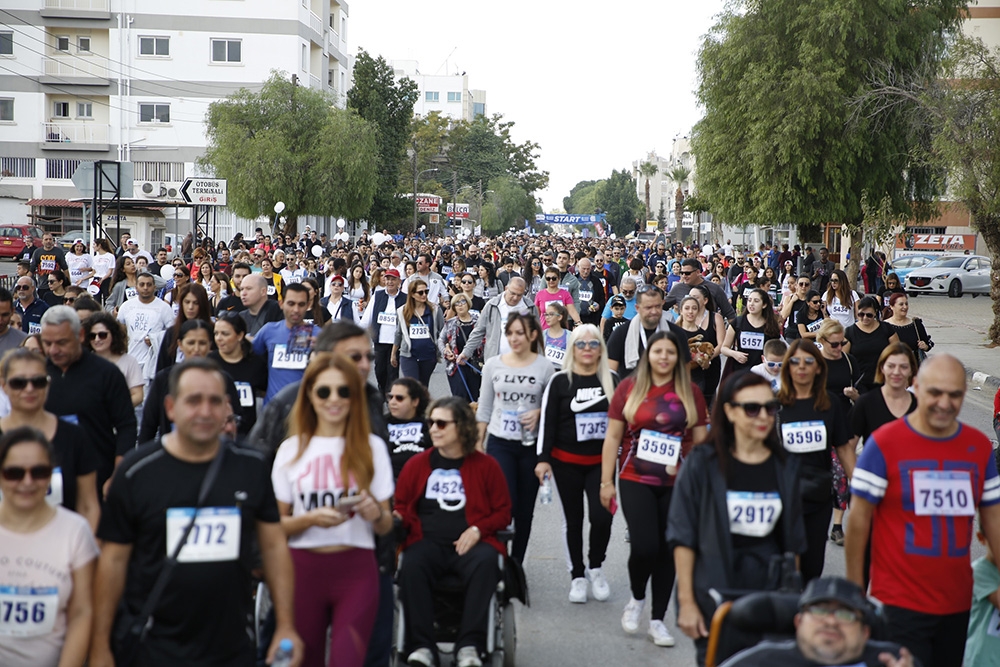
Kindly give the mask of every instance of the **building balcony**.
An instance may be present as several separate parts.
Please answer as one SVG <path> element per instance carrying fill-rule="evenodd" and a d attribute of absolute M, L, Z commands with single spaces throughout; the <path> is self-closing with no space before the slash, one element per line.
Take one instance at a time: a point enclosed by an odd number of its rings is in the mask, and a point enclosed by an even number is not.
<path fill-rule="evenodd" d="M 347 64 L 347 60 L 343 52 L 342 45 L 339 33 L 329 28 L 326 32 L 326 45 L 327 51 L 330 56 L 346 66 Z"/>
<path fill-rule="evenodd" d="M 43 140 L 40 146 L 43 150 L 97 151 L 102 152 L 109 150 L 110 125 L 105 124 L 71 121 L 67 120 L 62 122 L 56 121 L 42 123 L 42 132 Z"/>
<path fill-rule="evenodd" d="M 53 85 L 68 84 L 91 86 L 105 86 L 110 84 L 109 72 L 105 59 L 99 57 L 44 57 L 43 75 L 39 79 L 40 83 Z"/>
<path fill-rule="evenodd" d="M 72 18 L 106 20 L 111 19 L 110 8 L 110 0 L 41 0 L 42 6 L 40 10 L 41 17 L 52 18 Z"/>
<path fill-rule="evenodd" d="M 317 76 L 310 74 L 309 77 L 309 84 L 311 89 L 318 90 L 322 90 L 322 86 L 321 79 Z"/>
<path fill-rule="evenodd" d="M 309 15 L 309 20 L 310 28 L 317 34 L 321 36 L 323 33 L 323 22 L 320 16 L 310 10 Z"/>

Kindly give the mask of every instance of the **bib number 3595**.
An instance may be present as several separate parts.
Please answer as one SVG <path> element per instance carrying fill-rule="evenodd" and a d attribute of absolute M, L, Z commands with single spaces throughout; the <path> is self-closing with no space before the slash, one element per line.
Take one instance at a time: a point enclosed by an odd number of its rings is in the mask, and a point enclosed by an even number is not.
<path fill-rule="evenodd" d="M 638 439 L 636 456 L 643 460 L 664 465 L 676 465 L 681 451 L 681 437 L 643 429 Z"/>

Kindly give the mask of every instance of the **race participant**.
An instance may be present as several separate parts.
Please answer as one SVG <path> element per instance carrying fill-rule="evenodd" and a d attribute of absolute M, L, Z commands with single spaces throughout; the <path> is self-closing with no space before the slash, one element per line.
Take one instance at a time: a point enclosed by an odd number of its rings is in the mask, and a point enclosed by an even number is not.
<path fill-rule="evenodd" d="M 1000 606 L 997 590 L 1000 585 L 1000 571 L 997 567 L 996 555 L 991 550 L 984 534 L 977 521 L 976 537 L 980 544 L 986 546 L 986 553 L 972 563 L 973 575 L 973 598 L 965 650 L 965 664 L 987 667 L 996 667 L 1000 659 L 1000 633 L 996 632 Z"/>
<path fill-rule="evenodd" d="M 580 317 L 575 305 L 575 301 L 570 291 L 559 285 L 560 276 L 558 268 L 553 266 L 546 269 L 544 274 L 545 288 L 536 294 L 534 303 L 539 313 L 544 313 L 547 303 L 554 301 L 563 305 L 569 313 L 575 323 L 580 323 Z M 543 331 L 548 328 L 548 322 L 543 320 L 542 325 Z"/>
<path fill-rule="evenodd" d="M 676 642 L 667 629 L 664 620 L 674 581 L 674 565 L 666 540 L 667 521 L 676 474 L 694 444 L 705 440 L 708 414 L 701 392 L 691 383 L 682 346 L 685 337 L 672 331 L 659 331 L 651 336 L 634 375 L 624 379 L 615 391 L 608 412 L 609 421 L 603 446 L 600 491 L 602 506 L 613 512 L 616 499 L 614 476 L 618 468 L 622 505 L 630 535 L 630 552 L 628 564 L 631 598 L 624 610 L 621 622 L 626 633 L 634 634 L 638 629 L 645 601 L 647 582 L 652 581 L 653 604 L 648 636 L 658 646 L 673 646 Z"/>
<path fill-rule="evenodd" d="M 471 274 L 467 273 L 457 274 L 456 281 L 460 288 L 460 293 L 465 295 L 470 301 L 472 310 L 478 315 L 482 312 L 487 300 L 475 294 L 476 279 Z M 504 288 L 506 290 L 506 283 Z"/>
<path fill-rule="evenodd" d="M 155 296 L 155 284 L 152 275 L 145 272 L 136 277 L 136 297 L 126 301 L 117 309 L 116 320 L 126 327 L 128 342 L 128 352 L 143 369 L 157 350 L 152 347 L 153 341 L 159 341 L 163 338 L 162 333 L 174 326 L 174 313 L 170 306 Z"/>
<path fill-rule="evenodd" d="M 877 362 L 882 351 L 889 345 L 899 342 L 899 338 L 892 327 L 879 320 L 880 308 L 875 297 L 866 297 L 857 302 L 857 321 L 846 329 L 844 333 L 847 342 L 845 351 L 851 354 L 859 363 L 863 375 L 857 386 L 859 392 L 863 393 L 873 388 Z"/>
<path fill-rule="evenodd" d="M 273 261 L 266 256 L 260 261 L 261 271 L 259 275 L 264 280 L 266 293 L 268 299 L 280 303 L 283 299 L 283 293 L 284 285 L 280 273 L 275 273 Z"/>
<path fill-rule="evenodd" d="M 858 585 L 837 577 L 825 577 L 811 581 L 799 599 L 799 612 L 795 617 L 796 639 L 779 642 L 765 641 L 730 658 L 720 667 L 770 667 L 777 665 L 792 667 L 817 667 L 829 665 L 842 665 L 852 667 L 914 667 L 922 664 L 905 648 L 893 643 L 871 640 L 871 626 L 876 621 L 871 605 Z"/>
<path fill-rule="evenodd" d="M 860 300 L 857 294 L 850 286 L 849 279 L 844 271 L 836 269 L 830 275 L 824 298 L 828 315 L 839 322 L 845 329 L 856 323 L 856 315 L 857 305 Z"/>
<path fill-rule="evenodd" d="M 192 283 L 196 284 L 196 281 L 192 281 L 190 277 L 190 269 L 184 265 L 174 266 L 173 278 L 172 282 L 165 284 L 164 288 L 160 290 L 158 296 L 170 305 L 176 316 L 179 309 L 180 296 L 179 293 L 181 288 Z M 141 272 L 140 263 L 136 259 L 137 272 Z"/>
<path fill-rule="evenodd" d="M 44 356 L 31 350 L 20 348 L 6 354 L 0 362 L 0 385 L 10 402 L 10 413 L 0 419 L 0 432 L 7 433 L 22 427 L 37 428 L 51 445 L 54 456 L 46 501 L 53 506 L 60 505 L 83 516 L 87 520 L 92 532 L 96 530 L 100 512 L 96 480 L 97 454 L 87 433 L 80 427 L 61 420 L 54 414 L 44 409 L 49 384 Z"/>
<path fill-rule="evenodd" d="M 680 262 L 680 281 L 674 284 L 665 298 L 665 307 L 670 308 L 679 303 L 696 287 L 703 289 L 714 304 L 713 311 L 721 314 L 726 321 L 732 321 L 737 315 L 722 286 L 705 279 L 702 270 L 701 263 L 696 259 L 689 258 Z"/>
<path fill-rule="evenodd" d="M 220 315 L 223 312 L 241 312 L 247 307 L 243 305 L 241 297 L 241 287 L 243 279 L 251 273 L 250 266 L 244 262 L 238 262 L 232 265 L 232 276 L 230 283 L 231 289 L 228 290 L 228 294 L 218 302 L 216 309 L 216 315 Z"/>
<path fill-rule="evenodd" d="M 580 320 L 585 323 L 599 325 L 606 301 L 604 286 L 599 277 L 593 270 L 593 264 L 589 258 L 583 257 L 577 263 L 577 279 L 580 285 Z"/>
<path fill-rule="evenodd" d="M 455 362 L 460 349 L 465 347 L 465 344 L 478 322 L 479 312 L 472 311 L 470 299 L 465 293 L 459 293 L 451 299 L 451 309 L 455 316 L 446 321 L 437 341 L 438 349 L 445 361 L 445 368 L 452 395 L 466 397 L 472 402 L 478 401 L 481 383 L 481 369 L 485 360 L 482 355 L 482 347 L 470 358 L 475 367 L 471 369 L 468 363 L 461 365 Z"/>
<path fill-rule="evenodd" d="M 63 300 L 67 293 L 67 288 L 71 286 L 69 279 L 64 271 L 58 269 L 49 274 L 46 279 L 47 290 L 40 290 L 40 298 L 49 306 L 64 304 Z"/>
<path fill-rule="evenodd" d="M 40 332 L 40 323 L 42 316 L 49 307 L 47 303 L 37 298 L 35 280 L 29 276 L 18 277 L 15 288 L 17 300 L 15 304 L 15 311 L 20 317 L 22 331 L 27 334 L 36 334 Z"/>
<path fill-rule="evenodd" d="M 375 554 L 375 536 L 390 533 L 394 521 L 389 502 L 394 490 L 392 468 L 384 440 L 371 433 L 364 389 L 365 384 L 352 361 L 347 356 L 325 353 L 314 356 L 300 383 L 298 398 L 289 419 L 289 438 L 280 444 L 271 473 L 283 530 L 288 537 L 295 573 L 295 624 L 305 643 L 304 667 L 323 667 L 326 663 L 327 634 L 330 630 L 329 657 L 331 664 L 362 667 L 378 606 L 378 569 Z M 321 468 L 329 470 L 329 474 L 312 474 Z"/>
<path fill-rule="evenodd" d="M 430 266 L 433 258 L 427 253 L 423 252 L 416 256 L 415 267 L 415 272 L 411 275 L 407 277 L 402 286 L 402 290 L 404 294 L 408 294 L 410 284 L 415 280 L 422 280 L 428 291 L 427 299 L 429 303 L 436 304 L 440 303 L 441 297 L 446 294 L 446 287 L 443 278 L 437 273 L 431 271 Z"/>
<path fill-rule="evenodd" d="M 439 351 L 436 344 L 437 339 L 444 327 L 444 319 L 442 309 L 429 299 L 428 286 L 419 279 L 410 280 L 406 303 L 396 311 L 397 321 L 401 325 L 397 327 L 390 360 L 393 366 L 399 366 L 401 376 L 417 378 L 425 386 L 430 385 L 430 379 L 439 359 Z"/>
<path fill-rule="evenodd" d="M 765 291 L 757 288 L 745 290 L 745 312 L 734 320 L 728 328 L 721 349 L 721 355 L 728 357 L 722 374 L 724 378 L 742 370 L 747 370 L 761 362 L 764 344 L 769 340 L 780 338 L 780 329 L 770 297 Z"/>
<path fill-rule="evenodd" d="M 239 314 L 247 324 L 247 336 L 253 340 L 265 325 L 283 321 L 283 310 L 281 305 L 267 297 L 267 283 L 260 275 L 255 273 L 243 278 L 240 290 L 241 301 L 245 308 Z"/>
<path fill-rule="evenodd" d="M 396 506 L 407 534 L 404 544 L 399 597 L 406 613 L 408 665 L 430 667 L 437 663 L 434 621 L 433 588 L 436 581 L 449 572 L 458 575 L 465 591 L 463 611 L 455 644 L 455 666 L 460 667 L 482 667 L 480 655 L 486 645 L 486 629 L 490 621 L 490 599 L 498 584 L 497 554 L 505 555 L 505 546 L 496 539 L 496 533 L 509 525 L 511 504 L 500 467 L 494 459 L 477 450 L 475 418 L 466 401 L 457 397 L 448 397 L 431 403 L 429 420 L 433 448 L 415 456 L 404 467 L 397 486 Z"/>
<path fill-rule="evenodd" d="M 722 316 L 712 312 L 702 305 L 709 303 L 701 288 L 695 288 L 680 301 L 680 317 L 676 323 L 684 331 L 690 349 L 692 343 L 710 345 L 712 350 L 702 349 L 696 354 L 692 353 L 692 358 L 689 364 L 692 380 L 701 391 L 706 400 L 706 404 L 710 404 L 718 384 L 720 367 L 719 352 L 720 341 L 718 335 L 723 329 Z"/>
<path fill-rule="evenodd" d="M 831 451 L 835 450 L 849 478 L 854 468 L 855 455 L 847 422 L 848 414 L 842 409 L 840 401 L 827 390 L 827 364 L 814 343 L 799 338 L 792 342 L 784 356 L 781 374 L 781 387 L 777 397 L 780 404 L 779 427 L 782 443 L 790 458 L 798 461 L 807 547 L 800 559 L 800 570 L 805 583 L 823 574 L 827 534 L 833 509 L 831 494 L 833 479 Z"/>
<path fill-rule="evenodd" d="M 42 238 L 42 246 L 33 251 L 30 262 L 30 270 L 40 284 L 45 284 L 46 277 L 55 270 L 60 269 L 68 273 L 68 266 L 63 248 L 56 245 L 53 234 L 49 232 L 44 232 Z"/>
<path fill-rule="evenodd" d="M 116 265 L 116 259 L 108 239 L 100 238 L 94 242 L 93 265 L 95 272 L 92 284 L 88 290 L 95 298 L 105 299 L 109 295 L 113 275 Z"/>
<path fill-rule="evenodd" d="M 137 269 L 134 260 L 129 256 L 118 257 L 111 282 L 110 292 L 105 301 L 105 310 L 115 315 L 123 303 L 138 296 L 137 283 Z"/>
<path fill-rule="evenodd" d="M 283 321 L 269 323 L 264 325 L 253 339 L 253 353 L 265 357 L 269 368 L 267 389 L 264 399 L 265 406 L 282 387 L 300 380 L 306 368 L 313 343 L 320 330 L 318 326 L 306 324 L 303 321 L 308 303 L 308 289 L 299 282 L 286 285 L 284 299 L 280 307 L 284 315 Z M 244 290 L 248 289 L 247 283 L 259 280 L 259 276 L 252 275 L 244 280 Z M 244 316 L 251 311 L 250 307 L 239 316 Z"/>
<path fill-rule="evenodd" d="M 430 433 L 426 421 L 426 412 L 430 397 L 425 387 L 413 378 L 399 378 L 391 386 L 387 395 L 388 413 L 386 420 L 389 431 L 389 452 L 393 470 L 394 479 L 398 479 L 401 470 L 409 459 L 431 447 Z"/>
<path fill-rule="evenodd" d="M 537 318 L 539 310 L 525 298 L 525 283 L 523 279 L 512 278 L 502 294 L 489 300 L 483 310 L 476 325 L 459 354 L 457 360 L 459 364 L 465 364 L 482 345 L 484 359 L 489 359 L 511 351 L 506 334 L 506 325 L 511 314 L 521 314 Z"/>
<path fill-rule="evenodd" d="M 920 318 L 910 318 L 908 314 L 909 304 L 907 295 L 903 292 L 893 292 L 887 297 L 888 306 L 892 315 L 884 321 L 895 333 L 900 341 L 908 345 L 913 352 L 917 360 L 917 368 L 934 344 L 923 323 Z M 890 274 L 887 283 L 892 280 L 894 274 Z"/>
<path fill-rule="evenodd" d="M 400 277 L 397 269 L 389 269 L 384 272 L 385 289 L 375 291 L 365 310 L 360 323 L 363 328 L 370 331 L 375 350 L 375 373 L 379 391 L 384 393 L 388 385 L 398 374 L 398 369 L 390 364 L 392 349 L 395 337 L 397 323 L 396 311 L 406 303 L 406 296 L 400 290 Z"/>
<path fill-rule="evenodd" d="M 787 342 L 780 338 L 767 341 L 764 346 L 763 359 L 761 363 L 751 368 L 750 372 L 757 374 L 767 380 L 770 384 L 773 391 L 776 395 L 782 386 L 781 377 L 781 371 L 783 364 L 783 360 L 788 348 Z"/>
<path fill-rule="evenodd" d="M 686 364 L 689 360 L 689 356 L 686 336 L 681 328 L 669 321 L 667 314 L 663 309 L 663 292 L 653 285 L 643 285 L 636 295 L 637 314 L 627 326 L 622 326 L 615 330 L 608 342 L 609 367 L 623 378 L 628 377 L 635 369 L 650 337 L 657 332 L 671 330 L 678 336 L 682 363 Z"/>
<path fill-rule="evenodd" d="M 330 291 L 329 296 L 325 296 L 320 300 L 320 304 L 326 311 L 330 315 L 328 319 L 354 321 L 354 305 L 352 301 L 344 296 L 344 291 L 345 281 L 343 277 L 338 275 L 333 275 L 328 283 Z"/>
<path fill-rule="evenodd" d="M 555 478 L 565 519 L 565 536 L 571 580 L 569 602 L 586 603 L 590 587 L 594 599 L 602 601 L 610 597 L 610 589 L 602 569 L 611 535 L 612 515 L 600 502 L 600 491 L 602 448 L 608 423 L 609 398 L 614 394 L 617 378 L 608 368 L 605 346 L 595 326 L 586 324 L 575 329 L 569 337 L 565 367 L 552 377 L 543 393 L 537 446 L 538 462 L 534 472 L 542 485 L 550 478 Z M 590 520 L 588 564 L 585 568 L 583 552 L 584 499 L 586 498 Z"/>
<path fill-rule="evenodd" d="M 615 330 L 621 326 L 629 323 L 629 319 L 625 317 L 626 311 L 626 305 L 624 297 L 620 295 L 614 295 L 609 300 L 607 308 L 610 310 L 610 316 L 601 320 L 601 326 L 603 338 L 606 344 Z"/>
<path fill-rule="evenodd" d="M 247 633 L 247 619 L 253 615 L 251 571 L 259 557 L 276 612 L 276 630 L 267 657 L 270 662 L 283 638 L 293 641 L 293 665 L 301 659 L 302 647 L 293 618 L 293 569 L 266 466 L 260 454 L 228 444 L 220 438 L 231 411 L 222 374 L 211 360 L 194 358 L 172 367 L 166 410 L 176 429 L 128 454 L 114 478 L 103 511 L 97 537 L 103 541 L 95 582 L 94 617 L 89 666 L 98 667 L 127 664 L 121 639 L 128 636 L 135 625 L 145 626 L 141 616 L 159 576 L 170 576 L 158 599 L 152 599 L 151 624 L 135 650 L 137 664 L 159 667 L 179 665 L 253 665 L 256 652 L 252 634 Z M 180 551 L 176 565 L 163 574 L 169 556 L 193 520 L 198 529 Z M 199 501 L 204 480 L 211 471 L 203 502 Z M 117 653 L 112 656 L 112 633 Z"/>
<path fill-rule="evenodd" d="M 492 262 L 484 261 L 477 267 L 478 278 L 474 289 L 476 294 L 484 299 L 489 299 L 498 295 L 506 287 L 496 278 L 496 267 Z"/>
<path fill-rule="evenodd" d="M 541 400 L 546 384 L 555 372 L 551 363 L 542 356 L 542 331 L 534 316 L 511 312 L 506 323 L 506 338 L 511 351 L 494 357 L 488 357 L 482 372 L 483 380 L 477 412 L 479 435 L 478 450 L 486 452 L 498 461 L 506 479 L 513 510 L 515 533 L 511 557 L 518 562 L 523 562 L 530 534 L 536 495 L 540 486 L 535 476 L 537 431 L 540 418 Z M 518 281 L 512 279 L 508 289 Z"/>
<path fill-rule="evenodd" d="M 93 571 L 98 549 L 86 519 L 66 509 L 46 502 L 55 462 L 53 447 L 42 432 L 26 425 L 5 432 L 0 442 L 0 606 L 5 610 L 0 633 L 0 663 L 7 667 L 82 667 L 86 661 L 91 628 Z"/>
<path fill-rule="evenodd" d="M 625 306 L 624 318 L 632 319 L 637 314 L 636 307 L 636 284 L 634 279 L 626 278 L 621 281 L 621 288 L 615 287 L 616 291 L 616 296 L 621 296 Z M 602 319 L 606 320 L 612 317 L 610 298 L 602 314 Z"/>
<path fill-rule="evenodd" d="M 0 356 L 8 350 L 17 348 L 27 335 L 19 326 L 12 326 L 11 321 L 14 311 L 14 297 L 7 289 L 0 287 Z"/>
<path fill-rule="evenodd" d="M 263 396 L 267 387 L 268 366 L 263 357 L 252 354 L 252 347 L 246 336 L 246 323 L 237 313 L 226 311 L 214 322 L 214 341 L 216 349 L 209 352 L 208 357 L 217 362 L 219 366 L 234 382 L 239 398 L 239 409 L 238 434 L 246 436 L 257 421 L 256 399 Z"/>
<path fill-rule="evenodd" d="M 78 238 L 73 241 L 70 254 L 66 256 L 66 260 L 71 284 L 86 289 L 90 284 L 95 274 L 92 257 L 87 251 L 86 245 L 83 239 Z"/>
<path fill-rule="evenodd" d="M 886 277 L 885 287 L 879 294 L 883 308 L 891 308 L 890 300 L 892 295 L 898 293 L 906 294 L 905 290 L 901 285 L 901 281 L 896 273 L 889 273 Z"/>
<path fill-rule="evenodd" d="M 70 306 L 56 306 L 49 309 L 42 318 L 41 345 L 48 360 L 46 365 L 50 386 L 45 405 L 46 409 L 72 424 L 77 424 L 87 432 L 98 454 L 97 479 L 99 492 L 103 494 L 105 482 L 109 479 L 118 459 L 136 447 L 136 417 L 127 383 L 117 366 L 84 349 L 82 345 L 82 328 L 77 314 Z"/>
<path fill-rule="evenodd" d="M 785 337 L 788 341 L 800 338 L 814 341 L 818 340 L 818 332 L 825 319 L 824 309 L 825 303 L 817 291 L 809 289 L 807 293 L 801 307 L 793 311 L 785 327 Z"/>
<path fill-rule="evenodd" d="M 85 318 L 82 323 L 85 335 L 84 347 L 117 366 L 126 380 L 133 406 L 137 407 L 143 403 L 146 382 L 143 376 L 143 372 L 137 360 L 127 352 L 127 337 L 124 328 L 110 313 L 100 310 Z M 81 310 L 75 309 L 79 315 Z"/>
<path fill-rule="evenodd" d="M 795 313 L 801 309 L 812 300 L 808 293 L 812 291 L 809 276 L 803 275 L 793 279 L 794 290 L 783 296 L 779 317 L 785 326 L 785 339 L 792 339 L 801 336 L 795 324 Z"/>
<path fill-rule="evenodd" d="M 163 336 L 159 346 L 156 364 L 157 372 L 167 369 L 175 363 L 183 361 L 183 353 L 179 348 L 179 331 L 185 322 L 195 319 L 199 319 L 205 322 L 212 322 L 214 311 L 210 305 L 208 292 L 201 284 L 192 282 L 182 285 L 179 289 L 177 295 L 178 306 L 173 323 Z"/>
<path fill-rule="evenodd" d="M 816 342 L 827 365 L 828 371 L 826 389 L 839 399 L 844 415 L 849 412 L 854 402 L 861 395 L 856 387 L 861 382 L 861 372 L 860 363 L 851 355 L 845 351 L 846 343 L 843 326 L 834 318 L 826 318 L 816 333 Z"/>
<path fill-rule="evenodd" d="M 549 301 L 544 308 L 544 319 L 549 328 L 543 330 L 544 356 L 551 361 L 557 371 L 562 369 L 567 351 L 567 341 L 569 337 L 568 324 L 568 311 L 561 303 L 554 301 Z"/>
<path fill-rule="evenodd" d="M 982 529 L 994 554 L 1000 549 L 1000 482 L 990 440 L 975 429 L 958 421 L 967 385 L 963 365 L 951 355 L 937 355 L 928 359 L 918 372 L 913 388 L 918 404 L 914 413 L 878 428 L 867 441 L 851 482 L 852 502 L 847 524 L 846 557 L 848 578 L 860 584 L 864 578 L 864 549 L 872 535 L 871 594 L 885 604 L 888 639 L 905 644 L 922 663 L 929 665 L 962 665 L 972 594 L 972 575 L 969 556 L 975 508 L 979 509 Z"/>
<path fill-rule="evenodd" d="M 695 642 L 698 665 L 704 665 L 709 626 L 717 605 L 709 593 L 710 589 L 737 591 L 768 590 L 777 587 L 769 572 L 770 564 L 788 552 L 800 555 L 807 550 L 797 463 L 786 455 L 777 433 L 775 416 L 780 407 L 767 380 L 752 373 L 743 373 L 724 382 L 712 413 L 713 428 L 707 441 L 692 449 L 676 482 L 668 520 L 668 533 L 677 575 L 678 627 Z"/>

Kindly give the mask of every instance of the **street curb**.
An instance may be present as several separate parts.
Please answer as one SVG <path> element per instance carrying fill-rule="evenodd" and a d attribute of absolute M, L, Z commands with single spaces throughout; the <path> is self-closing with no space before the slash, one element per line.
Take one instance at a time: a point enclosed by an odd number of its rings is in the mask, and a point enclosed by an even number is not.
<path fill-rule="evenodd" d="M 1000 387 L 1000 376 L 990 375 L 974 369 L 966 367 L 966 374 L 969 384 L 972 389 L 989 390 L 994 394 Z"/>

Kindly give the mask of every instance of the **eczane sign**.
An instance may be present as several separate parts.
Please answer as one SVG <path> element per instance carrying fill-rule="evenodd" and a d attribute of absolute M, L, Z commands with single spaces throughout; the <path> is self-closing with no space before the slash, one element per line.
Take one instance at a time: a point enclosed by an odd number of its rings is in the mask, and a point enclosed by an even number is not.
<path fill-rule="evenodd" d="M 197 205 L 216 206 L 225 206 L 227 202 L 227 179 L 190 178 L 185 180 L 180 190 L 182 197 L 189 203 Z"/>

